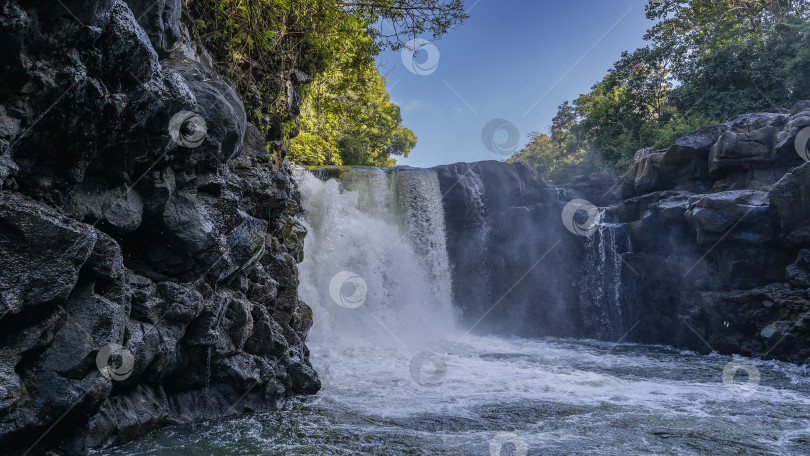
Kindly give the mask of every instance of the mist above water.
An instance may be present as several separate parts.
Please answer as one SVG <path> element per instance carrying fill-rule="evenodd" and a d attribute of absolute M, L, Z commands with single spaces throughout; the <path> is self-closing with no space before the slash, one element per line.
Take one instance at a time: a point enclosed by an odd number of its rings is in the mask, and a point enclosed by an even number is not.
<path fill-rule="evenodd" d="M 329 340 L 355 344 L 395 345 L 401 348 L 422 346 L 428 341 L 451 337 L 456 331 L 453 314 L 450 269 L 446 248 L 444 217 L 437 176 L 432 170 L 406 169 L 387 173 L 379 169 L 356 169 L 343 172 L 340 182 L 334 178 L 325 182 L 302 170 L 297 177 L 305 211 L 304 222 L 309 231 L 306 239 L 304 259 L 300 266 L 300 297 L 313 308 L 315 323 L 309 338 L 315 344 Z M 342 273 L 358 277 L 367 289 L 354 294 L 355 284 L 345 284 L 341 276 L 335 284 L 332 279 Z M 363 302 L 346 307 L 339 301 L 352 295 Z"/>
<path fill-rule="evenodd" d="M 810 447 L 810 374 L 806 366 L 716 355 L 705 356 L 666 347 L 564 339 L 533 339 L 469 334 L 456 328 L 449 259 L 446 250 L 446 230 L 439 183 L 433 170 L 361 170 L 343 172 L 340 179 L 322 180 L 303 170 L 297 175 L 308 233 L 304 260 L 300 266 L 300 297 L 313 308 L 314 322 L 308 340 L 313 365 L 321 377 L 323 389 L 314 397 L 291 400 L 280 413 L 162 429 L 108 454 L 166 456 L 181 452 L 214 455 L 244 454 L 267 455 L 497 455 L 642 454 L 689 455 L 718 454 L 807 454 Z M 594 280 L 605 287 L 603 294 L 594 294 L 593 322 L 596 328 L 617 319 L 615 279 L 620 264 L 604 243 L 623 245 L 626 234 L 605 224 L 588 243 L 585 262 L 605 277 Z M 726 376 L 729 366 L 740 365 L 760 375 L 756 383 L 744 374 Z M 476 181 L 465 181 L 465 201 L 475 208 Z M 471 225 L 473 245 L 478 231 L 486 231 L 492 219 Z M 505 309 L 497 306 L 488 318 L 501 318 Z M 526 285 L 543 292 L 545 285 L 534 280 Z"/>
<path fill-rule="evenodd" d="M 309 335 L 313 363 L 325 386 L 313 405 L 304 408 L 321 420 L 325 414 L 341 424 L 340 436 L 353 435 L 356 442 L 335 447 L 363 454 L 567 454 L 587 452 L 606 454 L 692 454 L 748 451 L 781 453 L 794 451 L 810 441 L 810 390 L 799 382 L 808 377 L 807 369 L 769 361 L 756 364 L 771 380 L 752 396 L 744 374 L 725 383 L 722 375 L 731 358 L 719 356 L 705 357 L 672 349 L 582 341 L 546 341 L 478 335 L 456 327 L 457 307 L 464 304 L 453 301 L 451 268 L 440 185 L 435 170 L 411 169 L 360 169 L 343 171 L 339 179 L 322 180 L 304 171 L 297 175 L 308 232 L 301 268 L 300 296 L 313 307 L 316 322 Z M 594 337 L 612 337 L 629 322 L 619 286 L 623 266 L 619 254 L 631 248 L 627 233 L 608 223 L 600 223 L 586 242 L 581 274 L 594 274 L 583 289 L 582 321 Z M 464 250 L 464 271 L 485 277 L 494 263 L 483 256 L 493 222 L 484 202 L 484 183 L 474 172 L 461 175 L 469 243 Z M 353 289 L 336 298 L 328 282 L 343 270 L 363 278 L 368 286 L 362 305 L 351 309 L 337 304 L 343 295 L 353 296 Z M 293 445 L 303 451 L 334 445 L 332 437 Z M 512 232 L 528 243 L 545 228 L 541 225 L 525 233 Z M 510 321 L 516 317 L 500 315 L 510 310 L 496 307 L 486 318 Z M 546 283 L 524 283 L 542 294 Z M 769 420 L 763 414 L 781 415 L 782 420 Z"/>

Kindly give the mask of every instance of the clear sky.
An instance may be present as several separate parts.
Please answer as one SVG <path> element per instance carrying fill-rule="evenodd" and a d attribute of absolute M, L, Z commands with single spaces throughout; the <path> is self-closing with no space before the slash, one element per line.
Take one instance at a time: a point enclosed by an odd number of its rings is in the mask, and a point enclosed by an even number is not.
<path fill-rule="evenodd" d="M 624 50 L 633 50 L 644 45 L 643 34 L 651 24 L 644 16 L 645 0 L 465 0 L 470 17 L 463 25 L 434 43 L 419 47 L 413 59 L 406 53 L 407 66 L 403 61 L 401 52 L 386 51 L 377 58 L 380 71 L 385 77 L 392 100 L 402 108 L 403 124 L 415 132 L 419 141 L 408 158 L 396 157 L 398 164 L 421 167 L 465 161 L 505 159 L 511 149 L 525 146 L 530 130 L 547 131 L 558 105 L 583 93 L 603 77 Z M 492 138 L 489 149 L 481 138 L 487 124 L 487 138 Z M 500 153 L 491 152 L 499 146 Z"/>

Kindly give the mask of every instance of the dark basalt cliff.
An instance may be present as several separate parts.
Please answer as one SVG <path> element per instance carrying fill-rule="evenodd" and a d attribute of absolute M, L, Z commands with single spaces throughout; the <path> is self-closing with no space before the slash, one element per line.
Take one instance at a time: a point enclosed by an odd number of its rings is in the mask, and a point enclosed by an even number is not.
<path fill-rule="evenodd" d="M 791 110 L 744 115 L 684 136 L 664 151 L 640 150 L 623 177 L 600 174 L 579 177 L 562 188 L 551 187 L 519 165 L 490 162 L 437 166 L 443 193 L 455 299 L 467 322 L 488 330 L 525 336 L 572 336 L 673 345 L 689 349 L 774 358 L 800 363 L 810 363 L 810 162 L 796 138 L 807 138 L 810 125 L 810 102 L 800 102 Z M 577 221 L 591 236 L 578 235 L 566 229 L 562 221 L 565 204 L 574 199 L 586 200 L 601 208 L 594 219 L 582 210 Z"/>
<path fill-rule="evenodd" d="M 247 123 L 243 105 L 233 90 L 211 72 L 205 50 L 188 38 L 188 29 L 181 22 L 181 0 L 65 0 L 58 2 L 7 0 L 0 4 L 0 230 L 0 447 L 3 453 L 41 454 L 50 447 L 74 454 L 131 440 L 158 425 L 273 409 L 286 396 L 316 392 L 321 385 L 309 362 L 304 338 L 312 322 L 310 309 L 297 298 L 297 264 L 302 258 L 302 240 L 307 231 L 293 219 L 299 211 L 297 191 L 286 167 L 274 170 L 258 129 Z"/>

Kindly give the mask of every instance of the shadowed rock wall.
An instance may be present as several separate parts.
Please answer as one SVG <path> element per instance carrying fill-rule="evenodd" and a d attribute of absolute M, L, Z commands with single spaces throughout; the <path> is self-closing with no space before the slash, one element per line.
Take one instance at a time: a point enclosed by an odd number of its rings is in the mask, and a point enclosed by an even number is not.
<path fill-rule="evenodd" d="M 314 393 L 321 385 L 309 362 L 305 338 L 312 321 L 310 309 L 297 298 L 297 268 L 306 231 L 294 218 L 299 211 L 297 191 L 287 168 L 272 169 L 261 133 L 246 121 L 243 105 L 231 87 L 212 73 L 206 51 L 189 38 L 180 0 L 66 0 L 59 2 L 12 0 L 0 4 L 0 184 L 0 449 L 37 454 L 55 446 L 71 454 L 128 441 L 159 425 L 274 409 L 285 396 Z"/>
<path fill-rule="evenodd" d="M 436 167 L 442 191 L 447 233 L 447 249 L 451 261 L 454 300 L 466 325 L 476 325 L 477 331 L 516 335 L 548 335 L 565 336 L 578 335 L 580 326 L 576 310 L 571 304 L 575 301 L 578 269 L 584 246 L 573 236 L 565 236 L 566 230 L 559 218 L 565 202 L 558 190 L 548 185 L 526 168 L 496 161 L 471 162 Z"/>
<path fill-rule="evenodd" d="M 806 364 L 810 358 L 810 163 L 805 144 L 796 144 L 810 137 L 810 102 L 800 102 L 790 110 L 743 115 L 720 125 L 711 125 L 679 139 L 668 150 L 639 150 L 623 177 L 601 174 L 581 176 L 559 190 L 550 187 L 520 165 L 486 162 L 438 167 L 447 222 L 448 248 L 453 269 L 454 299 L 463 312 L 465 322 L 482 330 L 529 336 L 572 336 L 666 344 L 698 350 L 777 358 Z M 575 212 L 582 233 L 566 230 L 562 222 L 565 204 L 576 199 L 586 200 L 602 208 Z"/>

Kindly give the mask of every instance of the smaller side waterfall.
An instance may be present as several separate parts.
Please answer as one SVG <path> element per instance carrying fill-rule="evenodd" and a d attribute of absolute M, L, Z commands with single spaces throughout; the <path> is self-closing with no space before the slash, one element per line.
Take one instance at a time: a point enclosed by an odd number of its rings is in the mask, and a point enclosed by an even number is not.
<path fill-rule="evenodd" d="M 631 310 L 623 298 L 623 275 L 625 266 L 623 255 L 632 251 L 629 228 L 626 224 L 617 224 L 606 222 L 605 211 L 602 207 L 598 214 L 596 229 L 585 241 L 585 253 L 582 265 L 579 302 L 584 334 L 588 337 L 605 340 L 617 340 L 633 323 L 630 314 Z"/>

